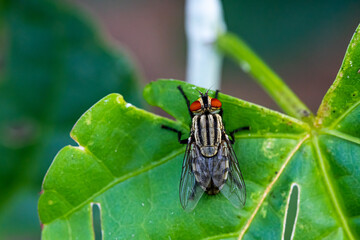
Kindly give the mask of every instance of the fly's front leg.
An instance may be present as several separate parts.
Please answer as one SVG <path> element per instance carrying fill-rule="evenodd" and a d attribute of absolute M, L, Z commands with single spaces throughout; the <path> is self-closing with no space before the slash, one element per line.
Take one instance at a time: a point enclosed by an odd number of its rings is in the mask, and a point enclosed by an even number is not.
<path fill-rule="evenodd" d="M 234 144 L 235 142 L 235 138 L 234 134 L 238 132 L 246 130 L 250 130 L 250 127 L 248 126 L 244 126 L 246 127 L 239 128 L 234 130 L 229 133 L 229 134 L 231 137 L 231 139 L 229 139 L 231 144 Z"/>
<path fill-rule="evenodd" d="M 181 131 L 178 130 L 164 125 L 162 125 L 161 128 L 166 129 L 170 131 L 174 132 L 178 134 L 178 140 L 180 144 L 186 144 L 188 143 L 188 139 L 181 139 L 182 134 Z"/>
<path fill-rule="evenodd" d="M 194 115 L 190 109 L 190 102 L 187 97 L 181 86 L 180 85 L 177 87 L 183 96 L 186 102 L 187 106 L 191 119 L 195 116 Z"/>
<path fill-rule="evenodd" d="M 215 98 L 218 99 L 218 94 L 220 90 L 216 90 L 215 94 Z"/>

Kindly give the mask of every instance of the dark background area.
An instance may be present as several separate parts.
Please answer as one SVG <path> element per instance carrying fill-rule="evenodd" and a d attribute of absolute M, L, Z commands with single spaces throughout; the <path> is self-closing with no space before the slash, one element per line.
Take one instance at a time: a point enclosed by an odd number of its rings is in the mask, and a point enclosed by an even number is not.
<path fill-rule="evenodd" d="M 324 95 L 334 80 L 339 69 L 348 44 L 359 22 L 360 10 L 360 2 L 353 0 L 315 1 L 290 2 L 286 1 L 248 1 L 223 0 L 224 13 L 228 30 L 242 37 L 247 43 L 292 89 L 315 113 Z M 67 89 L 66 85 L 61 85 L 63 91 L 73 96 L 79 92 L 77 87 L 90 87 L 80 95 L 80 101 L 76 101 L 77 111 L 70 112 L 66 110 L 68 125 L 59 127 L 64 121 L 55 117 L 45 118 L 49 126 L 43 128 L 41 119 L 33 125 L 39 128 L 38 142 L 33 142 L 29 145 L 20 141 L 25 147 L 8 149 L 0 140 L 0 152 L 10 153 L 8 158 L 0 156 L 1 171 L 11 176 L 23 176 L 14 186 L 7 183 L 12 180 L 0 178 L 8 196 L 5 200 L 0 199 L 0 239 L 38 239 L 40 235 L 36 206 L 41 186 L 41 180 L 57 151 L 67 144 L 75 145 L 68 135 L 72 126 L 85 110 L 110 92 L 124 93 L 129 89 L 127 100 L 136 104 L 136 96 L 130 94 L 135 88 L 130 89 L 127 84 L 117 82 L 117 75 L 125 75 L 131 80 L 133 78 L 131 65 L 125 70 L 120 67 L 107 76 L 114 82 L 97 83 L 97 76 L 90 75 L 91 71 L 77 72 L 77 67 L 70 64 L 59 69 L 59 78 L 69 79 L 62 69 L 69 70 L 69 76 L 78 77 L 79 83 L 72 79 L 68 83 L 73 89 Z M 154 0 L 125 0 L 121 1 L 101 0 L 66 0 L 67 9 L 74 9 L 95 24 L 107 44 L 107 48 L 118 49 L 122 46 L 137 64 L 142 86 L 159 78 L 171 78 L 184 80 L 186 69 L 186 44 L 184 32 L 184 1 Z M 91 36 L 92 29 L 83 26 L 82 21 L 62 13 L 60 15 L 70 24 L 51 18 L 57 14 L 56 9 L 42 9 L 37 12 L 28 9 L 16 10 L 26 2 L 38 2 L 31 0 L 13 0 L 7 1 L 8 8 L 0 4 L 1 15 L 0 26 L 0 90 L 6 93 L 2 84 L 12 78 L 6 79 L 7 66 L 22 66 L 22 64 L 11 65 L 15 60 L 7 57 L 11 51 L 18 51 L 13 46 L 25 46 L 27 42 L 12 43 L 9 32 L 22 41 L 33 40 L 28 44 L 32 54 L 37 51 L 53 51 L 55 56 L 59 52 L 50 47 L 46 50 L 41 40 L 45 43 L 52 38 L 46 35 L 47 30 L 58 37 L 56 28 L 62 27 L 71 29 L 72 21 L 80 26 L 74 26 L 74 32 L 66 35 L 67 45 L 63 47 L 71 57 L 75 51 L 79 58 L 86 56 L 90 61 L 85 63 L 81 61 L 73 64 L 90 66 L 92 71 L 105 79 L 105 72 L 111 72 L 116 63 L 116 56 L 105 49 L 97 49 L 97 38 L 86 40 L 86 36 Z M 224 93 L 278 110 L 276 105 L 259 86 L 246 75 L 232 61 L 225 59 L 221 89 Z M 31 28 L 17 19 L 22 13 L 31 15 L 30 20 L 39 21 L 39 26 L 46 25 L 46 30 Z M 38 93 L 32 87 L 32 82 L 28 81 L 25 88 L 21 85 L 25 95 L 33 101 L 31 93 Z M 42 23 L 44 17 L 37 17 L 38 12 L 50 18 L 59 25 L 51 26 L 51 22 Z M 0 108 L 0 131 L 2 127 L 2 118 L 7 120 L 7 112 Z M 64 109 L 72 104 L 72 98 L 62 98 Z M 8 174 L 6 168 L 8 164 L 18 170 L 16 174 Z M 32 35 L 35 31 L 39 36 L 21 39 L 23 33 Z M 18 77 L 22 74 L 30 79 L 37 78 L 19 70 Z M 29 107 L 26 114 L 33 118 L 34 111 Z M 16 53 L 19 60 L 27 61 L 26 57 L 22 59 L 20 50 Z M 81 39 L 73 46 L 71 41 L 77 38 Z M 41 59 L 46 67 L 47 56 L 44 52 L 45 59 Z M 51 77 L 45 84 L 53 86 Z M 85 32 L 76 32 L 82 26 Z M 4 105 L 1 101 L 4 96 L 0 96 L 0 107 Z M 31 44 L 35 44 L 36 49 L 31 49 Z M 31 127 L 33 122 L 24 122 Z M 4 192 L 1 188 L 0 197 Z M 16 73 L 17 68 L 11 70 Z"/>
<path fill-rule="evenodd" d="M 339 69 L 348 44 L 359 22 L 360 10 L 360 2 L 355 0 L 311 1 L 248 1 L 227 0 L 223 2 L 224 14 L 228 30 L 237 34 L 244 39 L 251 48 L 278 74 L 305 103 L 312 111 L 316 112 L 322 98 L 334 80 Z M 184 33 L 184 7 L 185 1 L 163 1 L 159 0 L 147 1 L 141 0 L 116 2 L 109 0 L 102 1 L 90 0 L 76 0 L 76 5 L 92 14 L 101 25 L 111 41 L 115 44 L 119 42 L 131 52 L 142 70 L 145 82 L 153 81 L 159 78 L 171 78 L 184 80 L 185 76 L 186 56 L 186 45 Z M 274 109 L 278 109 L 271 99 L 258 86 L 233 63 L 229 60 L 225 60 L 222 82 L 222 92 Z"/>

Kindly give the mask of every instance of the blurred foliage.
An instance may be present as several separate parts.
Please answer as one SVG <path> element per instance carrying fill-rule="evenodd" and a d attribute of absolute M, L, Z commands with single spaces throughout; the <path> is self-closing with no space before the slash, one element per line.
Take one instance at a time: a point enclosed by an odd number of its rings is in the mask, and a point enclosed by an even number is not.
<path fill-rule="evenodd" d="M 0 88 L 0 224 L 0 238 L 13 235 L 31 237 L 39 237 L 40 231 L 36 204 L 42 179 L 52 160 L 60 147 L 74 143 L 69 136 L 69 132 L 76 121 L 82 114 L 86 110 L 100 98 L 112 92 L 122 92 L 126 100 L 140 107 L 142 103 L 138 89 L 138 78 L 133 65 L 122 51 L 108 46 L 86 17 L 67 6 L 59 2 L 47 0 L 9 0 L 1 2 L 1 20 L 2 44 L 4 63 L 1 69 Z"/>
<path fill-rule="evenodd" d="M 322 48 L 316 44 L 316 39 L 321 39 L 332 38 L 328 41 L 339 38 L 344 40 L 343 35 L 334 35 L 340 29 L 346 29 L 351 33 L 358 23 L 357 17 L 360 10 L 360 2 L 357 0 L 323 0 L 313 1 L 309 0 L 305 1 L 292 1 L 276 0 L 272 1 L 232 0 L 222 0 L 228 30 L 241 36 L 246 42 L 251 43 L 250 46 L 266 60 L 277 61 L 283 62 L 286 59 L 294 58 L 294 62 L 302 54 L 304 49 L 311 49 Z M 325 48 L 327 44 L 321 43 Z M 307 56 L 312 53 L 308 52 Z M 346 42 L 343 46 L 346 47 Z"/>

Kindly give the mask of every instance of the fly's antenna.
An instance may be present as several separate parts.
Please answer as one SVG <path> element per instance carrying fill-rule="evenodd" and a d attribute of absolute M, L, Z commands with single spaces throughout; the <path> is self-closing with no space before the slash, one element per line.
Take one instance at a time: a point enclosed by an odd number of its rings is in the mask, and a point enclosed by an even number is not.
<path fill-rule="evenodd" d="M 212 84 L 208 89 L 206 92 L 205 96 L 207 96 L 209 91 L 210 91 L 215 84 Z"/>
<path fill-rule="evenodd" d="M 197 91 L 200 93 L 201 97 L 204 97 L 204 94 L 199 90 Z M 206 92 L 206 94 L 207 94 L 207 93 Z"/>
<path fill-rule="evenodd" d="M 208 96 L 208 91 L 209 93 L 210 88 L 206 91 L 205 96 Z"/>

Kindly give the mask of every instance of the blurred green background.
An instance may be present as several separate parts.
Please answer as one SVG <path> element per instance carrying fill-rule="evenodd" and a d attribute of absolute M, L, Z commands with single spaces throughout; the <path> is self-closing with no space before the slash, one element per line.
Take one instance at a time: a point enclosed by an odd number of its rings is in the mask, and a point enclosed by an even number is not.
<path fill-rule="evenodd" d="M 137 0 L 111 1 L 82 0 L 68 1 L 34 0 L 3 0 L 0 4 L 0 147 L 0 239 L 38 239 L 40 235 L 40 226 L 37 215 L 37 202 L 41 188 L 41 181 L 58 150 L 68 144 L 77 145 L 69 136 L 70 130 L 80 116 L 98 100 L 109 93 L 116 92 L 123 94 L 126 100 L 140 107 L 144 106 L 141 97 L 142 86 L 146 83 L 161 78 L 185 79 L 186 45 L 184 31 L 184 1 Z M 334 79 L 339 68 L 348 43 L 359 21 L 360 11 L 360 1 L 351 0 L 290 2 L 286 1 L 245 1 L 227 0 L 223 2 L 225 17 L 229 31 L 237 33 L 284 79 L 301 99 L 315 112 L 322 98 Z M 279 109 L 266 94 L 231 62 L 226 59 L 223 72 L 222 92 L 275 109 Z"/>

